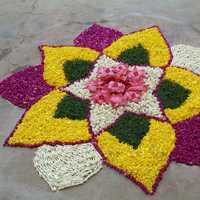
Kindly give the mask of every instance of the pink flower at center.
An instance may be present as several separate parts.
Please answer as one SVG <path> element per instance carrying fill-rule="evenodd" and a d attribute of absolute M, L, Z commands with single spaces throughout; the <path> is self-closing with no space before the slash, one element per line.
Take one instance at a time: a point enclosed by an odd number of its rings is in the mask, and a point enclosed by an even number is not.
<path fill-rule="evenodd" d="M 96 103 L 102 104 L 103 103 L 111 104 L 114 107 L 122 106 L 127 105 L 128 102 L 134 102 L 136 103 L 140 101 L 142 96 L 147 90 L 148 86 L 145 84 L 144 80 L 146 76 L 145 71 L 140 69 L 134 68 L 133 70 L 129 70 L 128 65 L 126 64 L 121 64 L 110 68 L 106 67 L 99 68 L 98 72 L 97 79 L 89 81 L 89 82 L 86 87 L 89 91 L 90 91 L 92 100 Z"/>

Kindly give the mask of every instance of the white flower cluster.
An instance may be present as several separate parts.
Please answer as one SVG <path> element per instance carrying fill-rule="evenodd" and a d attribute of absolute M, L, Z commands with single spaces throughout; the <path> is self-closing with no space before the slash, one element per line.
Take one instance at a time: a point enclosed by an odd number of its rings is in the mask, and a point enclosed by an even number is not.
<path fill-rule="evenodd" d="M 101 157 L 92 144 L 88 143 L 87 144 L 69 145 L 64 146 L 60 145 L 53 146 L 45 145 L 39 147 L 35 154 L 35 156 L 33 160 L 34 166 L 38 172 L 41 177 L 47 182 L 53 191 L 64 189 L 64 188 L 81 184 L 88 180 L 91 176 L 97 173 L 102 167 L 102 159 Z"/>
<path fill-rule="evenodd" d="M 137 103 L 131 102 L 130 101 L 126 107 L 126 110 L 130 112 L 132 112 L 138 114 L 145 114 L 145 115 L 159 118 L 164 119 L 163 113 L 162 112 L 158 101 L 156 97 L 151 94 L 152 93 L 147 92 L 143 97 L 141 101 Z"/>
<path fill-rule="evenodd" d="M 86 78 L 87 79 L 83 79 L 79 81 L 77 81 L 65 88 L 64 87 L 64 91 L 70 92 L 76 96 L 84 99 L 89 99 L 90 97 L 90 93 L 88 89 L 86 87 L 87 84 L 90 79 Z"/>
<path fill-rule="evenodd" d="M 172 64 L 170 65 L 175 66 L 192 71 L 193 72 L 200 75 L 200 48 L 193 47 L 188 45 L 178 44 L 180 45 L 174 45 L 172 48 L 173 57 Z"/>
<path fill-rule="evenodd" d="M 158 68 L 148 67 L 143 67 L 145 72 L 146 72 L 147 76 L 146 77 L 145 82 L 148 86 L 148 92 L 153 92 L 157 86 L 160 81 L 160 77 L 162 76 L 163 72 L 163 70 L 162 69 L 157 67 Z"/>
<path fill-rule="evenodd" d="M 124 113 L 125 109 L 123 106 L 117 107 L 118 108 L 113 108 L 112 105 L 108 104 L 96 104 L 92 103 L 91 105 L 90 116 L 90 124 L 94 133 L 95 134 L 96 134 L 104 128 L 105 128 L 111 124 L 115 122 L 116 119 L 118 119 L 118 117 Z"/>
<path fill-rule="evenodd" d="M 99 68 L 100 67 L 109 67 L 107 68 L 112 67 L 113 67 L 120 64 L 122 62 L 118 62 L 110 58 L 105 55 L 103 55 L 100 57 L 99 58 L 95 64 L 95 67 Z"/>

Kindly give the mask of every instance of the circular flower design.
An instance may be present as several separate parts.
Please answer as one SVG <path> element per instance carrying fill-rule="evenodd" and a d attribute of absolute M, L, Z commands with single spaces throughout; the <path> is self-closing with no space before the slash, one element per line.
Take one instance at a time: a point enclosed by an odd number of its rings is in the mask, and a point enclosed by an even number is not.
<path fill-rule="evenodd" d="M 154 26 L 140 31 L 124 35 L 119 31 L 94 24 L 78 36 L 74 41 L 75 46 L 40 46 L 42 57 L 42 64 L 27 68 L 0 82 L 0 95 L 18 106 L 27 109 L 9 137 L 5 141 L 5 146 L 37 147 L 43 144 L 56 145 L 70 145 L 86 143 L 87 148 L 98 161 L 92 163 L 88 160 L 92 167 L 92 171 L 98 171 L 100 167 L 100 157 L 108 166 L 124 175 L 137 184 L 148 194 L 154 193 L 163 173 L 171 161 L 200 165 L 200 143 L 198 139 L 200 119 L 199 115 L 200 109 L 200 90 L 199 65 L 200 61 L 197 55 L 200 49 L 182 45 L 173 46 L 172 51 L 158 27 Z M 48 176 L 45 171 L 41 172 L 46 180 L 50 180 L 50 187 L 64 188 L 66 180 L 61 180 L 63 176 L 55 169 L 60 178 L 53 183 L 51 176 L 56 180 L 57 175 Z M 55 149 L 45 146 L 40 152 L 42 156 L 48 148 L 54 153 Z M 68 149 L 72 152 L 72 147 L 64 148 L 66 156 Z M 42 166 L 44 162 L 39 159 L 38 163 Z M 95 168 L 95 163 L 98 163 L 98 169 Z M 59 165 L 64 165 L 61 159 Z M 86 155 L 82 157 L 89 159 Z M 62 182 L 62 186 L 58 184 Z"/>

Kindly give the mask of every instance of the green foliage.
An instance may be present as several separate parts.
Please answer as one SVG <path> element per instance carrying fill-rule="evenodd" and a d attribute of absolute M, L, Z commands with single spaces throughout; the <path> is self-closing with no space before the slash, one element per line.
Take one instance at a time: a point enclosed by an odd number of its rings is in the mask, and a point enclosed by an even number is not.
<path fill-rule="evenodd" d="M 107 130 L 110 132 L 110 133 L 118 138 L 120 142 L 127 143 L 133 146 L 134 149 L 137 149 L 141 141 L 146 134 L 148 132 L 150 123 L 149 120 L 131 113 L 126 113 L 118 120 L 115 125 Z"/>
<path fill-rule="evenodd" d="M 73 82 L 82 78 L 83 78 L 88 75 L 89 71 L 93 68 L 93 63 L 91 61 L 76 59 L 74 60 L 69 60 L 64 63 L 63 68 L 64 66 L 64 71 L 66 79 L 70 81 L 68 82 Z"/>
<path fill-rule="evenodd" d="M 149 53 L 140 43 L 139 45 L 132 48 L 126 50 L 121 53 L 118 58 L 120 60 L 124 63 L 127 63 L 131 65 L 148 65 L 149 63 Z"/>
<path fill-rule="evenodd" d="M 72 96 L 66 96 L 58 103 L 57 108 L 57 109 L 54 115 L 55 118 L 63 118 L 67 117 L 67 118 L 75 120 L 76 119 L 81 120 L 86 118 L 88 108 L 89 104 L 89 102 L 85 100 L 82 100 L 76 97 Z"/>
<path fill-rule="evenodd" d="M 164 106 L 164 108 L 169 108 L 174 109 L 179 107 L 187 98 L 191 92 L 189 89 L 187 89 L 175 82 L 170 80 L 163 80 L 161 83 L 158 93 L 159 94 L 157 94 Z"/>

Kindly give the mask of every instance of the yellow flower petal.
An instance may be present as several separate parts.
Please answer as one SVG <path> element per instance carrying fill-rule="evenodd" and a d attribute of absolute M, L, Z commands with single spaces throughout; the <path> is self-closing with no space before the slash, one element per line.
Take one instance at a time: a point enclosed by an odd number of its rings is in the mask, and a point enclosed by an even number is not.
<path fill-rule="evenodd" d="M 62 86 L 67 84 L 68 82 L 65 77 L 63 66 L 64 62 L 68 60 L 79 59 L 87 60 L 89 61 L 93 61 L 98 57 L 99 53 L 94 50 L 88 48 L 76 47 L 68 46 L 60 47 L 56 47 L 42 46 L 41 49 L 43 51 L 44 59 L 44 75 L 43 73 L 44 78 L 47 82 L 49 85 L 58 86 Z"/>
<path fill-rule="evenodd" d="M 171 67 L 167 68 L 166 73 L 164 79 L 168 79 L 174 81 L 182 86 L 187 89 L 191 90 L 191 93 L 184 103 L 179 107 L 175 109 L 166 108 L 164 111 L 172 123 L 176 123 L 180 121 L 184 120 L 196 115 L 200 112 L 200 77 L 197 75 L 187 70 L 176 67 Z"/>
<path fill-rule="evenodd" d="M 159 175 L 160 171 L 166 164 L 168 160 L 169 156 L 171 152 L 175 146 L 175 133 L 171 125 L 166 122 L 162 122 L 154 120 L 150 120 L 151 123 L 149 131 L 142 141 L 138 148 L 139 149 L 133 149 L 129 144 L 120 143 L 118 139 L 114 136 L 112 136 L 109 132 L 105 132 L 100 135 L 97 139 L 97 144 L 106 158 L 108 163 L 117 168 L 126 172 L 129 176 L 133 177 L 136 181 L 142 183 L 150 194 L 153 192 L 153 185 L 155 184 L 157 176 Z"/>
<path fill-rule="evenodd" d="M 21 122 L 17 127 L 13 135 L 8 139 L 8 145 L 31 145 L 36 146 L 41 144 L 45 142 L 63 142 L 61 143 L 68 142 L 73 142 L 87 141 L 90 139 L 90 135 L 88 131 L 88 124 L 87 120 L 73 120 L 66 118 L 58 119 L 53 117 L 58 104 L 60 101 L 66 94 L 65 92 L 54 90 L 45 96 L 32 106 L 26 113 L 23 118 Z"/>
<path fill-rule="evenodd" d="M 144 30 L 129 34 L 121 37 L 116 41 L 111 44 L 111 45 L 104 49 L 104 54 L 115 59 L 117 59 L 120 54 L 124 51 L 130 48 L 132 48 L 141 44 L 144 48 L 148 50 L 150 59 L 150 65 L 153 66 L 162 67 L 168 65 L 171 59 L 171 54 L 170 49 L 167 44 L 158 27 L 151 27 Z"/>

